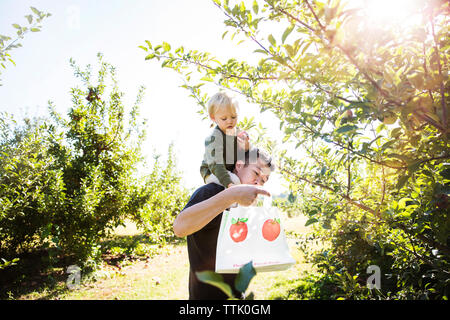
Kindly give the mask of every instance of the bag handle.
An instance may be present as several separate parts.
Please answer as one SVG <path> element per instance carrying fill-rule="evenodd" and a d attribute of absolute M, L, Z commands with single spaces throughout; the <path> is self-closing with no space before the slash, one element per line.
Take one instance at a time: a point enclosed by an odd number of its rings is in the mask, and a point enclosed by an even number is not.
<path fill-rule="evenodd" d="M 261 202 L 263 207 L 268 209 L 272 207 L 272 196 L 268 196 L 259 194 L 257 197 L 257 201 L 252 205 L 257 206 L 261 206 Z"/>

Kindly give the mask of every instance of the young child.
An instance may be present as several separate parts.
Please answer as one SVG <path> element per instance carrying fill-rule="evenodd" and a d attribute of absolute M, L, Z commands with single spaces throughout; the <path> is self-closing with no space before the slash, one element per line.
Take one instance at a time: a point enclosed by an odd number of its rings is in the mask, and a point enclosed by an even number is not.
<path fill-rule="evenodd" d="M 239 130 L 236 126 L 237 122 L 237 114 L 238 106 L 237 102 L 230 97 L 226 93 L 220 92 L 214 95 L 208 102 L 208 111 L 210 118 L 216 125 L 211 134 L 205 140 L 205 154 L 200 168 L 200 172 L 206 184 L 213 182 L 228 188 L 233 185 L 240 184 L 239 178 L 232 172 L 239 153 L 242 152 L 242 156 L 250 147 L 249 138 L 248 134 L 244 131 Z"/>

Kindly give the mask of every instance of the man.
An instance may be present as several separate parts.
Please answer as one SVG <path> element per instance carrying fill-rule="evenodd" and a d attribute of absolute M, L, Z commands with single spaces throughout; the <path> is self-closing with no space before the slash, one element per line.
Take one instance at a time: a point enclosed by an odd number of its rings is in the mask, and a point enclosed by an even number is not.
<path fill-rule="evenodd" d="M 181 237 L 187 236 L 188 255 L 190 264 L 189 285 L 189 299 L 226 299 L 227 297 L 221 290 L 211 285 L 200 282 L 194 272 L 209 270 L 215 270 L 215 264 L 217 240 L 223 211 L 235 203 L 244 206 L 249 206 L 254 202 L 259 194 L 270 196 L 269 192 L 261 188 L 267 181 L 271 172 L 275 169 L 270 158 L 262 151 L 255 149 L 256 155 L 250 162 L 248 151 L 245 155 L 245 159 L 237 161 L 233 171 L 239 178 L 242 184 L 233 186 L 227 189 L 220 185 L 213 183 L 202 186 L 194 192 L 186 206 L 178 215 L 173 224 L 173 229 L 176 236 Z M 223 274 L 224 281 L 234 289 L 234 281 L 237 274 Z"/>

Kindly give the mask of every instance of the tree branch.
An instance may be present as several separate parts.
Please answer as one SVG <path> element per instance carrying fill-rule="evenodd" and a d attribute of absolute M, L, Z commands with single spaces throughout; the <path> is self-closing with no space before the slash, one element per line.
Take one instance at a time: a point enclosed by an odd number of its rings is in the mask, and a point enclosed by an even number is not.
<path fill-rule="evenodd" d="M 439 49 L 438 48 L 433 19 L 433 13 L 430 17 L 430 20 L 433 38 L 434 42 L 434 46 L 435 52 L 438 58 L 437 60 L 438 66 L 439 76 L 441 77 L 440 86 L 441 100 L 443 123 L 444 131 L 446 132 L 448 128 L 447 117 L 447 108 L 445 98 L 445 90 L 442 72 L 442 69 L 440 61 Z"/>
<path fill-rule="evenodd" d="M 347 162 L 348 160 L 347 167 L 347 194 L 345 195 L 349 196 L 351 187 L 351 165 L 350 156 L 350 152 L 347 152 Z M 350 150 L 350 140 L 348 143 Z"/>
<path fill-rule="evenodd" d="M 377 164 L 383 166 L 389 167 L 390 168 L 399 170 L 400 169 L 407 169 L 407 166 L 402 166 L 400 167 L 388 165 L 387 164 L 373 159 L 365 155 L 359 153 L 353 149 L 345 145 L 335 141 L 331 140 L 330 141 L 324 140 L 328 143 L 331 143 L 337 146 L 347 150 L 359 156 L 360 157 Z M 303 126 L 308 129 L 311 133 L 320 135 L 322 133 L 317 132 L 313 129 L 308 126 L 304 123 L 302 123 Z"/>
<path fill-rule="evenodd" d="M 278 11 L 286 15 L 292 19 L 292 20 L 296 21 L 311 31 L 316 32 L 316 30 L 310 26 L 299 19 L 295 17 L 291 14 L 283 9 L 279 8 L 278 9 L 276 8 L 272 5 L 272 9 L 276 11 Z"/>
<path fill-rule="evenodd" d="M 233 17 L 229 15 L 223 7 L 214 1 L 213 0 L 213 4 L 221 10 L 228 18 L 234 22 L 236 26 L 237 26 L 249 37 L 265 51 L 269 54 L 271 54 L 269 50 L 262 45 L 250 32 L 246 31 L 240 23 L 236 21 Z"/>
<path fill-rule="evenodd" d="M 336 47 L 341 50 L 344 54 L 349 60 L 358 70 L 376 89 L 387 101 L 391 103 L 400 107 L 403 107 L 403 104 L 395 99 L 389 96 L 389 94 L 379 86 L 377 82 L 366 72 L 363 70 L 359 64 L 347 50 L 337 43 Z M 432 125 L 445 134 L 447 133 L 447 121 L 445 121 L 444 126 L 442 126 L 426 115 L 422 115 L 415 113 L 421 120 L 426 122 Z M 447 119 L 447 112 L 445 103 L 444 86 L 441 80 L 441 92 L 442 98 L 443 114 L 445 111 L 445 119 Z M 321 28 L 322 31 L 325 31 L 325 27 L 322 25 L 315 12 L 307 0 L 305 1 L 316 20 Z M 441 77 L 442 76 L 442 72 L 439 59 L 438 60 L 438 64 Z M 438 50 L 435 43 L 435 50 Z M 432 23 L 432 27 L 434 31 L 434 26 Z"/>
<path fill-rule="evenodd" d="M 402 230 L 406 233 L 416 237 L 423 242 L 431 246 L 432 247 L 436 248 L 442 252 L 447 253 L 445 254 L 450 255 L 450 249 L 448 246 L 441 244 L 438 242 L 432 239 L 430 239 L 423 235 L 418 233 L 414 233 L 409 230 L 405 225 L 401 223 L 397 223 L 396 225 Z"/>
<path fill-rule="evenodd" d="M 314 182 L 308 179 L 297 175 L 284 168 L 280 168 L 281 171 L 286 173 L 291 176 L 295 177 L 296 179 L 304 181 L 310 184 L 318 186 L 323 189 L 327 190 L 331 192 L 337 196 L 347 201 L 351 204 L 378 217 L 378 212 L 363 204 L 357 202 L 353 199 L 346 195 L 339 194 L 330 187 L 320 183 Z M 450 255 L 450 248 L 447 246 L 440 243 L 421 234 L 410 231 L 404 224 L 394 221 L 390 224 L 389 221 L 383 220 L 386 223 L 393 228 L 398 228 L 402 230 L 406 233 L 412 236 L 417 238 L 423 242 L 434 248 L 436 248 L 442 252 L 447 253 L 445 254 Z M 394 226 L 391 224 L 394 223 Z"/>
<path fill-rule="evenodd" d="M 310 10 L 314 16 L 314 17 L 318 23 L 320 28 L 323 30 L 325 29 L 324 27 L 321 23 L 318 17 L 313 9 L 309 3 L 308 0 L 305 0 L 305 2 Z"/>
<path fill-rule="evenodd" d="M 336 191 L 330 187 L 317 182 L 314 182 L 304 177 L 301 177 L 295 174 L 284 168 L 280 168 L 281 171 L 286 173 L 289 175 L 294 177 L 299 180 L 302 180 L 310 184 L 318 186 L 321 188 L 329 191 L 341 198 L 346 200 L 353 205 L 365 211 L 367 211 L 375 215 L 376 215 L 376 211 L 371 208 L 363 204 L 359 203 L 355 200 L 353 199 L 349 196 L 336 193 Z"/>

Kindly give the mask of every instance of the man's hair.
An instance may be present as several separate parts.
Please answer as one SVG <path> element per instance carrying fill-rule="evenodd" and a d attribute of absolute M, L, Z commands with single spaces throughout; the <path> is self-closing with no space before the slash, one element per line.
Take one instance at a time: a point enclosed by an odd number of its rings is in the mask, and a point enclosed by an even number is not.
<path fill-rule="evenodd" d="M 261 149 L 256 147 L 254 147 L 245 152 L 243 162 L 244 160 L 244 167 L 248 166 L 250 163 L 255 162 L 259 159 L 263 161 L 268 168 L 273 172 L 275 169 L 275 164 L 272 158 L 268 153 Z"/>
<path fill-rule="evenodd" d="M 219 108 L 233 108 L 236 112 L 238 108 L 238 104 L 237 101 L 225 93 L 223 92 L 218 92 L 211 97 L 207 104 L 208 114 L 209 112 L 210 117 L 214 115 Z"/>

